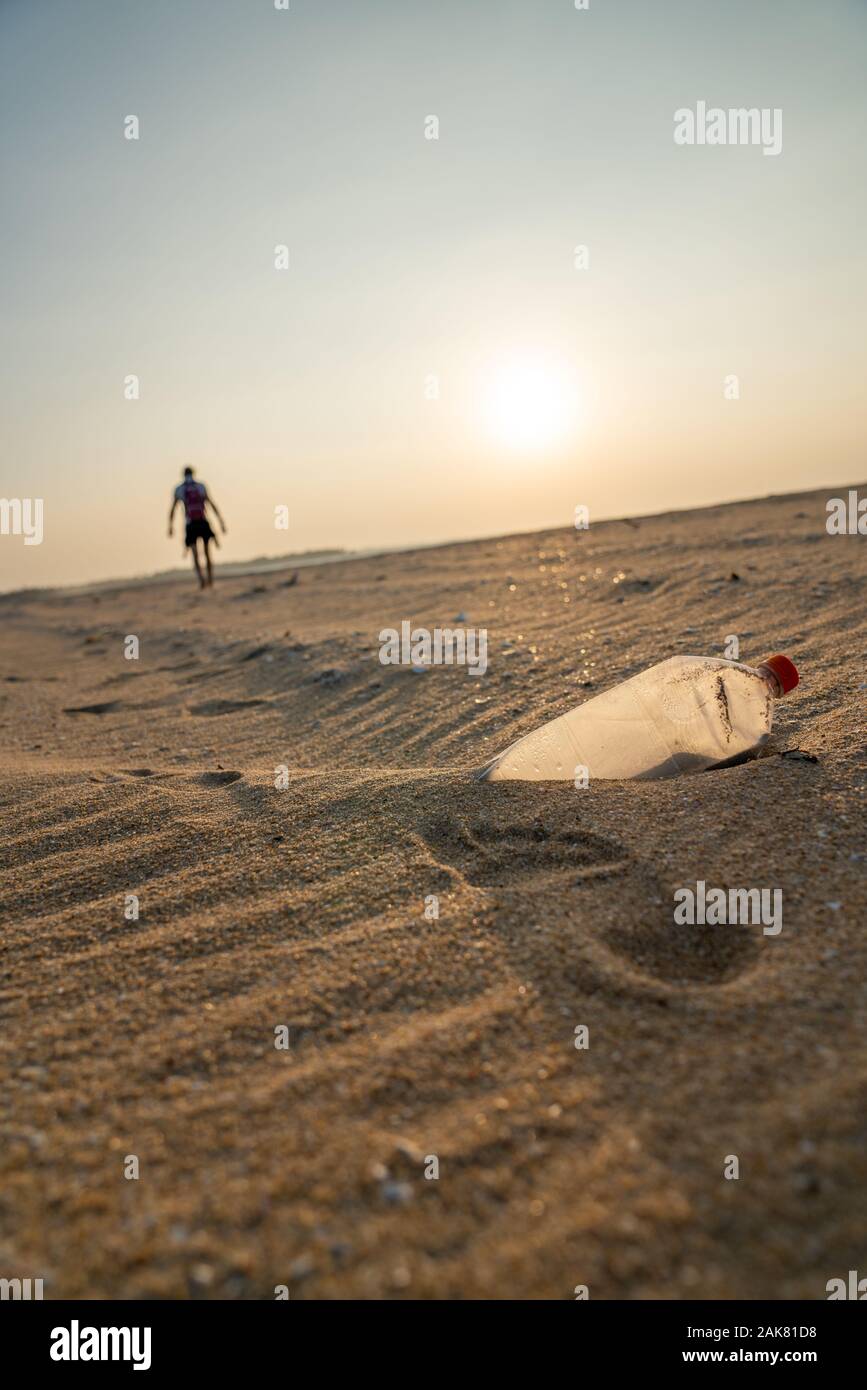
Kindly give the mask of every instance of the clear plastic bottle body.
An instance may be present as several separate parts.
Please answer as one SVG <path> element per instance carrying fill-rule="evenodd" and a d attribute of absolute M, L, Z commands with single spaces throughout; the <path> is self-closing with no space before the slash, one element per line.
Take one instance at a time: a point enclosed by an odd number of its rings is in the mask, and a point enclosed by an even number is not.
<path fill-rule="evenodd" d="M 773 673 L 723 659 L 677 655 L 596 696 L 517 741 L 497 757 L 482 774 L 483 780 L 574 780 L 578 771 L 585 768 L 590 778 L 659 778 L 697 771 L 737 757 L 761 745 L 770 735 L 776 689 Z"/>

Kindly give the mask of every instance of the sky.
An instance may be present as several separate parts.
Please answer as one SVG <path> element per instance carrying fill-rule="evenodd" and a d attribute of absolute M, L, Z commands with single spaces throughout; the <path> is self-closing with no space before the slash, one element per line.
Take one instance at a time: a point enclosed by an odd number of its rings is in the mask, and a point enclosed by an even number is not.
<path fill-rule="evenodd" d="M 0 589 L 152 573 L 181 563 L 182 539 L 165 535 L 171 492 L 188 462 L 209 487 L 229 527 L 219 557 L 233 560 L 316 548 L 402 546 L 571 525 L 578 505 L 594 521 L 863 479 L 867 185 L 867 4 L 862 0 L 588 0 L 366 0 L 152 0 L 0 0 L 0 133 L 2 350 L 0 498 L 43 500 L 42 543 L 0 533 Z M 677 144 L 675 113 L 698 105 L 780 111 L 778 154 L 755 144 Z"/>

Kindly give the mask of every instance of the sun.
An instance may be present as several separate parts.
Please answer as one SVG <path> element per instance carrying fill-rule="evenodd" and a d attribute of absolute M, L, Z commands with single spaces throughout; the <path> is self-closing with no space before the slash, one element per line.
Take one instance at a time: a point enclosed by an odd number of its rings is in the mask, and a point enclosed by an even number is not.
<path fill-rule="evenodd" d="M 569 369 L 559 360 L 538 355 L 523 354 L 501 361 L 490 369 L 483 395 L 483 415 L 487 432 L 500 443 L 518 450 L 539 449 L 555 445 L 568 434 L 576 420 L 578 404 L 576 387 Z"/>

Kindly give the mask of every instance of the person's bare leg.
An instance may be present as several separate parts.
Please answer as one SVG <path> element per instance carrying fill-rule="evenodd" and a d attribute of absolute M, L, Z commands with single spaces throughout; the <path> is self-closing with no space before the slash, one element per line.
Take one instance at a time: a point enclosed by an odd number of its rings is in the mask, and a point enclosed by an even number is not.
<path fill-rule="evenodd" d="M 207 573 L 207 581 L 208 585 L 213 586 L 213 573 L 210 549 L 210 540 L 205 540 L 204 545 Z"/>
<path fill-rule="evenodd" d="M 195 541 L 191 547 L 194 566 L 201 588 L 204 588 L 206 582 L 202 573 L 199 554 L 198 541 Z"/>

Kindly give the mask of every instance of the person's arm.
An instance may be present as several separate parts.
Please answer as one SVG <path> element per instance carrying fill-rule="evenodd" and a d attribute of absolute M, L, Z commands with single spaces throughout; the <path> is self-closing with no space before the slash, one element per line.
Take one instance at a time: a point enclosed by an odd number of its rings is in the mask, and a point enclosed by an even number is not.
<path fill-rule="evenodd" d="M 218 520 L 224 535 L 227 529 L 224 521 L 215 503 L 208 492 L 205 495 L 205 503 L 210 506 Z"/>
<path fill-rule="evenodd" d="M 172 503 L 170 509 L 168 523 L 168 534 L 171 538 L 173 534 L 173 521 L 175 509 L 179 505 L 180 499 L 175 495 L 173 495 Z"/>

